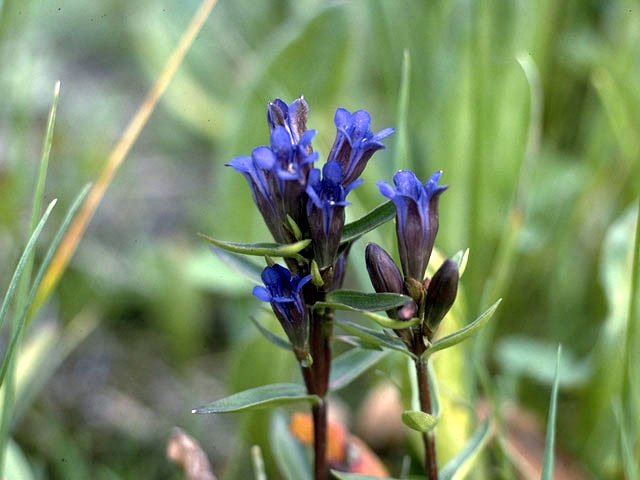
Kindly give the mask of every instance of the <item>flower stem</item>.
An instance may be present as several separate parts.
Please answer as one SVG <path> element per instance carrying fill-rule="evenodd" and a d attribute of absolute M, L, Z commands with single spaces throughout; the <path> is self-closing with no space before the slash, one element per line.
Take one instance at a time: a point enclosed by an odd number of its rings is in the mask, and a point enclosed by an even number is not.
<path fill-rule="evenodd" d="M 326 480 L 328 477 L 328 467 L 326 455 L 327 449 L 327 404 L 325 399 L 323 398 L 320 403 L 314 406 L 312 410 L 314 429 L 314 480 Z"/>
<path fill-rule="evenodd" d="M 428 381 L 427 359 L 418 358 L 415 363 L 418 382 L 419 396 L 421 410 L 426 413 L 432 414 L 429 380 Z M 438 480 L 438 471 L 435 444 L 435 435 L 432 431 L 428 433 L 423 433 L 422 436 L 425 452 L 425 471 L 429 480 Z"/>
<path fill-rule="evenodd" d="M 330 338 L 333 330 L 333 312 L 328 310 L 313 312 L 311 319 L 310 332 L 310 349 L 313 360 L 310 375 L 310 381 L 305 380 L 308 389 L 312 389 L 311 393 L 321 396 L 321 402 L 312 408 L 312 412 L 314 428 L 314 480 L 327 480 L 329 471 L 327 460 L 327 406 L 326 395 L 328 391 L 331 362 Z"/>

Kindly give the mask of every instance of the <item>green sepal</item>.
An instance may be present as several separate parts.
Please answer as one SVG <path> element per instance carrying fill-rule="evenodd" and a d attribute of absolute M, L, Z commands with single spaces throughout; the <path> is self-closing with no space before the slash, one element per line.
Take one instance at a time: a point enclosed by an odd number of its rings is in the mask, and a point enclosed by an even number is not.
<path fill-rule="evenodd" d="M 434 429 L 437 424 L 438 419 L 434 416 L 424 412 L 415 410 L 407 410 L 402 413 L 402 422 L 408 427 L 416 431 L 423 433 L 428 433 Z"/>
<path fill-rule="evenodd" d="M 500 298 L 490 307 L 475 320 L 470 324 L 463 328 L 432 343 L 421 356 L 427 357 L 436 352 L 453 346 L 465 340 L 476 333 L 481 328 L 486 324 L 496 310 L 502 299 Z"/>
<path fill-rule="evenodd" d="M 323 279 L 317 263 L 314 258 L 311 262 L 311 278 L 312 282 L 316 287 L 320 288 L 324 285 L 324 281 Z"/>
<path fill-rule="evenodd" d="M 300 257 L 299 253 L 311 243 L 310 238 L 289 244 L 267 243 L 246 243 L 228 242 L 215 239 L 201 233 L 197 233 L 201 238 L 214 245 L 225 250 L 245 255 L 262 256 L 268 255 L 274 257 Z"/>
<path fill-rule="evenodd" d="M 343 231 L 341 241 L 343 243 L 353 241 L 369 231 L 371 231 L 395 217 L 395 207 L 391 201 L 389 201 L 377 207 L 359 219 L 345 225 Z"/>
<path fill-rule="evenodd" d="M 198 414 L 221 413 L 225 413 L 254 410 L 273 406 L 297 403 L 303 401 L 315 404 L 320 403 L 320 397 L 308 394 L 304 386 L 298 384 L 284 383 L 278 384 L 271 384 L 258 387 L 239 392 L 227 397 L 213 402 L 207 405 L 193 409 L 192 413 Z"/>

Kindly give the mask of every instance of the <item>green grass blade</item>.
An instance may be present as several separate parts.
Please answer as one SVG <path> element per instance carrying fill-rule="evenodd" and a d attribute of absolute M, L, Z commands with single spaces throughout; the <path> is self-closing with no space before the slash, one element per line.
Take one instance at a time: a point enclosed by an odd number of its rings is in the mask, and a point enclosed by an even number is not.
<path fill-rule="evenodd" d="M 408 114 L 410 82 L 411 60 L 409 50 L 405 49 L 403 53 L 403 57 L 401 81 L 398 105 L 395 153 L 391 165 L 390 176 L 405 165 L 409 156 Z"/>
<path fill-rule="evenodd" d="M 612 407 L 620 436 L 620 440 L 621 454 L 626 480 L 639 480 L 639 475 L 637 462 L 634 456 L 633 450 L 625 423 L 624 417 L 620 400 L 616 398 L 612 403 Z"/>
<path fill-rule="evenodd" d="M 491 435 L 491 421 L 488 419 L 482 423 L 474 433 L 465 446 L 456 456 L 443 467 L 438 476 L 439 480 L 458 480 L 464 478 L 465 473 L 468 473 L 473 463 Z"/>
<path fill-rule="evenodd" d="M 49 205 L 39 223 L 36 227 L 27 244 L 20 259 L 12 277 L 1 307 L 0 308 L 0 328 L 2 327 L 9 305 L 15 293 L 16 288 L 25 268 L 27 261 L 46 222 L 51 211 L 58 200 L 53 200 Z"/>
<path fill-rule="evenodd" d="M 560 372 L 561 345 L 558 346 L 556 369 L 554 383 L 552 389 L 549 412 L 548 419 L 546 438 L 542 472 L 541 477 L 542 480 L 552 480 L 553 476 L 554 462 L 555 426 L 556 422 L 556 411 Z"/>
<path fill-rule="evenodd" d="M 90 184 L 87 184 L 77 197 L 66 215 L 53 240 L 39 269 L 31 289 L 26 303 L 20 314 L 5 354 L 0 367 L 0 387 L 4 381 L 9 366 L 15 353 L 15 350 L 27 322 L 27 317 L 29 316 L 30 308 L 43 277 L 58 247 L 76 212 L 89 191 Z M 51 205 L 45 214 L 46 216 L 50 210 Z"/>
<path fill-rule="evenodd" d="M 39 170 L 33 197 L 29 235 L 35 231 L 40 216 L 48 167 L 59 94 L 60 83 L 58 81 L 54 88 L 54 98 L 49 114 L 47 129 L 44 139 Z M 4 473 L 4 455 L 9 437 L 10 425 L 14 415 L 13 409 L 15 392 L 15 362 L 10 362 L 12 367 L 8 372 L 4 390 L 2 416 L 0 427 L 0 478 Z M 20 312 L 24 309 L 31 280 L 35 255 L 29 254 L 26 260 L 25 267 L 18 286 L 15 311 Z M 16 325 L 12 324 L 10 329 L 14 329 Z"/>

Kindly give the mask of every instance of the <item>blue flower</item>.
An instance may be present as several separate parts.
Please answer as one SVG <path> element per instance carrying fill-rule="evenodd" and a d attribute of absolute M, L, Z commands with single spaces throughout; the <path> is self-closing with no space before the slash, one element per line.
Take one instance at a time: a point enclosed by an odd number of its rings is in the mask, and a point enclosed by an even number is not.
<path fill-rule="evenodd" d="M 244 156 L 237 157 L 227 164 L 245 175 L 251 188 L 254 200 L 275 240 L 281 243 L 287 243 L 294 240 L 285 227 L 287 215 L 291 217 L 304 232 L 306 228 L 306 199 L 305 190 L 309 173 L 318 154 L 311 151 L 311 142 L 315 134 L 315 130 L 306 130 L 307 105 L 302 97 L 289 106 L 278 98 L 267 106 L 267 118 L 271 132 L 270 139 L 270 147 L 262 146 L 254 150 L 251 158 Z"/>
<path fill-rule="evenodd" d="M 310 172 L 306 192 L 309 198 L 307 206 L 308 221 L 314 248 L 315 258 L 320 268 L 328 267 L 334 263 L 339 246 L 345 219 L 344 207 L 350 203 L 346 201 L 346 194 L 362 182 L 362 180 L 357 180 L 345 186 L 342 182 L 343 173 L 340 164 L 334 160 L 326 163 L 322 171 L 322 179 L 320 169 L 314 169 Z"/>
<path fill-rule="evenodd" d="M 392 201 L 396 208 L 396 229 L 398 240 L 398 247 L 402 268 L 405 276 L 422 282 L 433 247 L 438 228 L 438 206 L 439 196 L 449 187 L 436 184 L 443 173 L 440 171 L 433 174 L 423 186 L 412 171 L 399 171 L 394 176 L 395 189 L 386 182 L 379 180 L 378 185 L 381 193 Z"/>
<path fill-rule="evenodd" d="M 338 108 L 335 113 L 334 122 L 338 132 L 327 161 L 338 161 L 342 167 L 343 171 L 342 184 L 348 185 L 360 176 L 372 155 L 378 150 L 386 148 L 380 141 L 395 132 L 393 128 L 386 128 L 374 134 L 370 130 L 371 119 L 370 114 L 364 110 L 359 110 L 352 113 L 343 108 Z"/>
<path fill-rule="evenodd" d="M 276 241 L 280 243 L 286 243 L 287 239 L 283 228 L 286 218 L 282 205 L 282 199 L 275 171 L 276 156 L 266 145 L 254 149 L 250 157 L 244 156 L 238 156 L 226 164 L 243 174 L 249 183 L 254 201 L 263 217 L 268 228 Z"/>
<path fill-rule="evenodd" d="M 267 109 L 267 120 L 272 133 L 277 126 L 284 127 L 289 134 L 293 143 L 298 143 L 302 134 L 307 130 L 306 125 L 307 117 L 309 109 L 308 105 L 302 96 L 297 99 L 289 106 L 282 100 L 278 98 L 268 104 Z"/>
<path fill-rule="evenodd" d="M 301 289 L 311 278 L 310 274 L 304 277 L 292 276 L 290 270 L 278 264 L 264 268 L 261 277 L 266 287 L 256 286 L 253 290 L 253 295 L 264 302 L 270 302 L 274 312 L 298 356 L 299 360 L 303 360 L 306 356 L 309 325 L 308 312 L 303 299 Z"/>

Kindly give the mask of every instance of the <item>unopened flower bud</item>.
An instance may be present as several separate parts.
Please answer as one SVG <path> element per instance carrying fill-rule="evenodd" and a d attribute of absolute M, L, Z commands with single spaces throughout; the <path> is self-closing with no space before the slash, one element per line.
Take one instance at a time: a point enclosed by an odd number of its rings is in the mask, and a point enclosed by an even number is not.
<path fill-rule="evenodd" d="M 379 293 L 396 293 L 400 294 L 404 293 L 402 276 L 394 261 L 383 248 L 374 243 L 369 243 L 366 248 L 365 255 L 366 265 L 372 285 L 375 291 Z"/>
<path fill-rule="evenodd" d="M 431 280 L 427 292 L 425 306 L 425 318 L 428 328 L 433 332 L 450 309 L 454 302 L 457 294 L 459 274 L 457 263 L 450 259 L 446 259 Z"/>

